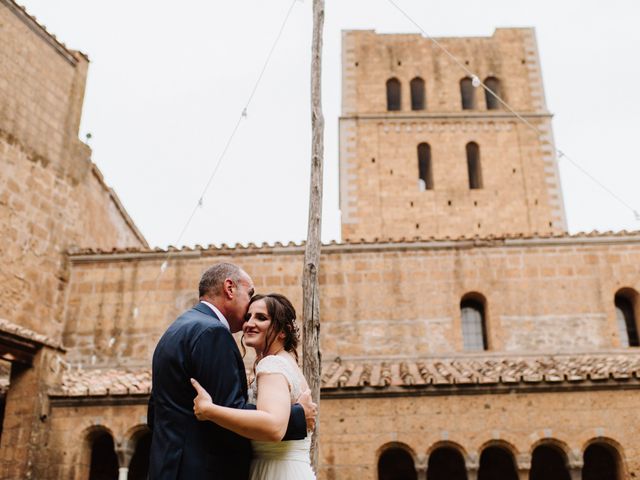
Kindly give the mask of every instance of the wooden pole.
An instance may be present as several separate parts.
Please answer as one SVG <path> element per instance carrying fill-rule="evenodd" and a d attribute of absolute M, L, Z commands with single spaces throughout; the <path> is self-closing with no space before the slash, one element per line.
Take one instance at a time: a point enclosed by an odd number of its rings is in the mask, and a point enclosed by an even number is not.
<path fill-rule="evenodd" d="M 324 121 L 321 102 L 321 71 L 324 13 L 324 0 L 313 0 L 313 29 L 311 71 L 311 101 L 312 147 L 308 230 L 304 261 L 303 282 L 303 370 L 310 387 L 314 401 L 320 405 L 320 378 L 321 372 L 319 299 L 318 278 L 321 244 L 322 195 L 323 179 L 323 147 Z M 311 456 L 312 469 L 317 472 L 318 458 L 318 446 L 319 420 L 312 437 Z"/>

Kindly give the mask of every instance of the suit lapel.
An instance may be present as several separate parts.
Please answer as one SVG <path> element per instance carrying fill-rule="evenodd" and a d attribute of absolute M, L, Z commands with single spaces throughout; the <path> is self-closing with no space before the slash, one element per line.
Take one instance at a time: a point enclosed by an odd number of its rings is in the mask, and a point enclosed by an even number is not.
<path fill-rule="evenodd" d="M 243 392 L 246 398 L 248 389 L 247 382 L 245 367 L 244 362 L 241 355 L 236 343 L 234 339 L 234 352 L 240 373 L 240 379 Z M 200 302 L 192 308 L 202 313 L 210 316 L 219 321 L 221 320 L 212 309 L 204 303 Z"/>

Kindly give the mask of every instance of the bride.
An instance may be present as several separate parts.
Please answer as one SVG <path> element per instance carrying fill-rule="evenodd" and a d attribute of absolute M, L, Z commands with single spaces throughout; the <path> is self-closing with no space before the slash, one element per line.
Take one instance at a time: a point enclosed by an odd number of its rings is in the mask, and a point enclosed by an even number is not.
<path fill-rule="evenodd" d="M 208 394 L 195 379 L 190 379 L 197 392 L 194 402 L 194 413 L 199 420 L 208 420 L 252 440 L 253 456 L 250 471 L 250 480 L 314 480 L 315 476 L 311 468 L 309 456 L 310 436 L 300 440 L 281 441 L 286 432 L 291 406 L 304 390 L 308 390 L 308 385 L 297 363 L 298 330 L 295 324 L 296 313 L 292 304 L 285 296 L 278 294 L 252 296 L 243 330 L 243 335 L 246 345 L 255 348 L 257 356 L 254 368 L 254 379 L 249 388 L 249 402 L 256 404 L 257 410 L 242 410 L 216 405 Z"/>

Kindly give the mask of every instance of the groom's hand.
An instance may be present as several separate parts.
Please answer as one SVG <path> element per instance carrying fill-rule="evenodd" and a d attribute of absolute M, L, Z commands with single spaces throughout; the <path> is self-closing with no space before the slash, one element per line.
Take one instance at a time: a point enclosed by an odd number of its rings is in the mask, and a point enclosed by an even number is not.
<path fill-rule="evenodd" d="M 307 430 L 310 431 L 314 430 L 315 426 L 316 418 L 318 411 L 317 404 L 313 402 L 310 389 L 306 389 L 300 396 L 297 401 L 303 408 L 304 410 L 307 426 Z"/>
<path fill-rule="evenodd" d="M 195 415 L 198 420 L 207 420 L 206 411 L 213 405 L 212 398 L 209 394 L 196 380 L 192 378 L 191 382 L 198 395 L 194 399 L 194 406 L 193 410 Z"/>

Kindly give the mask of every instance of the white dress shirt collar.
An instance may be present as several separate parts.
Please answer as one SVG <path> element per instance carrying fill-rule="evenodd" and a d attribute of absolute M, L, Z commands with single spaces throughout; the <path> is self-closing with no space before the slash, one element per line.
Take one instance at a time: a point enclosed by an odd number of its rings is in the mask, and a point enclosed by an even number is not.
<path fill-rule="evenodd" d="M 212 304 L 206 301 L 203 300 L 199 301 L 212 309 L 219 319 L 224 326 L 230 331 L 230 327 L 228 322 L 227 320 L 221 312 Z"/>

